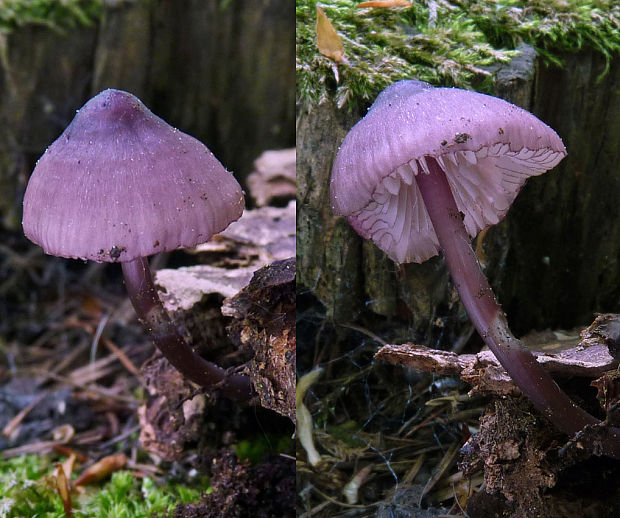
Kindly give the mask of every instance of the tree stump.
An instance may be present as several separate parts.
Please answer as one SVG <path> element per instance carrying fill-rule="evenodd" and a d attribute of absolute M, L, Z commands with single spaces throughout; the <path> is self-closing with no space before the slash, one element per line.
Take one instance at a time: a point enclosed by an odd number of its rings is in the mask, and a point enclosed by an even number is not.
<path fill-rule="evenodd" d="M 565 67 L 546 66 L 529 47 L 521 47 L 522 53 L 508 65 L 494 72 L 496 94 L 533 112 L 561 135 L 568 150 L 568 156 L 555 170 L 527 182 L 505 220 L 477 238 L 477 251 L 515 332 L 521 334 L 533 328 L 570 327 L 591 320 L 593 311 L 617 311 L 620 292 L 620 220 L 616 201 L 620 192 L 620 169 L 612 165 L 620 160 L 620 98 L 608 95 L 620 87 L 620 59 L 614 58 L 606 75 L 599 79 L 605 68 L 605 58 L 592 50 L 565 55 Z M 343 218 L 335 218 L 330 209 L 329 184 L 332 162 L 344 135 L 361 116 L 362 112 L 339 110 L 333 98 L 320 104 L 300 106 L 297 125 L 298 251 L 300 293 L 311 292 L 325 308 L 329 318 L 335 323 L 368 322 L 383 316 L 391 322 L 385 338 L 451 344 L 466 332 L 468 323 L 442 259 L 437 256 L 423 264 L 395 265 L 370 242 L 363 243 Z"/>

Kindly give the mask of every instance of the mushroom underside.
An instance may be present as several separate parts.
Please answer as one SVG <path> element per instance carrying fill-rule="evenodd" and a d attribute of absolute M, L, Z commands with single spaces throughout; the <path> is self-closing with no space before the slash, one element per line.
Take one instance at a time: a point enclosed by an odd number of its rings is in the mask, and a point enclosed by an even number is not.
<path fill-rule="evenodd" d="M 507 144 L 498 144 L 475 151 L 446 152 L 435 158 L 445 173 L 459 210 L 463 215 L 465 227 L 470 236 L 475 236 L 480 230 L 497 223 L 502 219 L 528 177 L 538 175 L 553 167 L 563 158 L 563 154 L 548 148 L 533 150 L 526 148 L 511 152 Z M 439 245 L 415 179 L 418 174 L 430 174 L 426 159 L 424 155 L 399 166 L 381 181 L 366 206 L 347 217 L 348 221 L 359 234 L 366 239 L 371 239 L 397 263 L 422 262 L 439 253 Z"/>

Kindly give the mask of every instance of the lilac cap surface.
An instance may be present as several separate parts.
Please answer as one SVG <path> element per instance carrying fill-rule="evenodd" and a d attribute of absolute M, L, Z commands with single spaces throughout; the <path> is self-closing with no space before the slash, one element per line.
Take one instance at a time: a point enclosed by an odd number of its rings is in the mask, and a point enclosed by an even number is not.
<path fill-rule="evenodd" d="M 541 174 L 557 165 L 567 153 L 560 138 L 552 129 L 528 112 L 501 99 L 474 92 L 451 88 L 434 88 L 420 81 L 399 81 L 381 92 L 365 117 L 354 126 L 344 139 L 334 162 L 331 180 L 331 200 L 334 213 L 345 216 L 354 229 L 364 238 L 371 239 L 397 263 L 422 262 L 438 253 L 439 244 L 415 181 L 417 174 L 429 174 L 426 156 L 435 158 L 445 173 L 469 234 L 474 237 L 480 230 L 501 221 L 528 177 Z"/>
<path fill-rule="evenodd" d="M 89 100 L 79 111 L 60 137 L 52 143 L 39 160 L 29 180 L 24 199 L 23 230 L 29 239 L 42 247 L 46 253 L 62 257 L 111 262 L 122 262 L 181 247 L 192 247 L 207 240 L 241 216 L 244 206 L 243 192 L 236 180 L 201 142 L 177 130 L 149 111 L 139 99 L 126 92 L 108 89 Z"/>

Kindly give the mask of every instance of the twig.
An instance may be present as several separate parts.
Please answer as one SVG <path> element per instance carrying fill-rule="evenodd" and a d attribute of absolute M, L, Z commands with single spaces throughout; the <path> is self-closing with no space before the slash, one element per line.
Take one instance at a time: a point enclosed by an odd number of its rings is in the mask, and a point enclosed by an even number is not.
<path fill-rule="evenodd" d="M 40 394 L 24 408 L 12 419 L 5 426 L 2 431 L 2 436 L 6 437 L 10 437 L 15 430 L 31 410 L 45 398 L 48 394 L 46 391 Z"/>

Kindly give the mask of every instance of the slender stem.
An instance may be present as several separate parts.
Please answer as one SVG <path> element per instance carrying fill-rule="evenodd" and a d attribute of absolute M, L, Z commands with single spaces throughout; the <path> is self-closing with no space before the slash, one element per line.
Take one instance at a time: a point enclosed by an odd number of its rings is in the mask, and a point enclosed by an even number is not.
<path fill-rule="evenodd" d="M 419 173 L 416 178 L 417 184 L 432 222 L 447 264 L 464 306 L 478 332 L 517 385 L 538 409 L 561 430 L 572 436 L 588 425 L 597 424 L 598 420 L 579 407 L 562 391 L 549 374 L 536 360 L 532 353 L 511 333 L 504 315 L 479 265 L 463 222 L 463 217 L 458 209 L 444 172 L 434 158 L 426 157 L 430 174 Z M 602 443 L 602 453 L 620 459 L 620 428 L 605 428 Z"/>
<path fill-rule="evenodd" d="M 222 368 L 198 355 L 186 342 L 168 315 L 156 291 L 147 258 L 142 257 L 135 260 L 121 263 L 127 290 L 131 301 L 141 323 L 163 355 L 167 358 L 174 367 L 190 380 L 204 387 L 217 388 L 224 395 L 235 400 L 248 400 L 252 394 L 252 390 L 249 378 L 243 375 L 229 374 Z"/>

